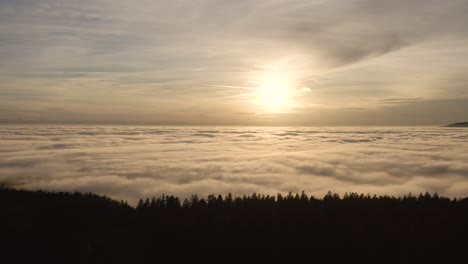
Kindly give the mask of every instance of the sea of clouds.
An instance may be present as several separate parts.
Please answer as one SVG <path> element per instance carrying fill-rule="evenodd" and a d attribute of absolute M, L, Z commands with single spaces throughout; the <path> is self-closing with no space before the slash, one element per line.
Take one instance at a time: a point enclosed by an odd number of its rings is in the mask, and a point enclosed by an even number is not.
<path fill-rule="evenodd" d="M 435 127 L 329 128 L 299 127 L 161 127 L 139 126 L 99 126 L 1 125 L 0 130 L 0 184 L 18 188 L 69 191 L 90 191 L 135 203 L 139 197 L 157 196 L 163 193 L 187 197 L 195 193 L 202 195 L 214 193 L 250 194 L 254 192 L 271 194 L 302 191 L 320 197 L 330 190 L 342 194 L 346 192 L 398 195 L 429 191 L 452 197 L 468 196 L 468 129 Z"/>

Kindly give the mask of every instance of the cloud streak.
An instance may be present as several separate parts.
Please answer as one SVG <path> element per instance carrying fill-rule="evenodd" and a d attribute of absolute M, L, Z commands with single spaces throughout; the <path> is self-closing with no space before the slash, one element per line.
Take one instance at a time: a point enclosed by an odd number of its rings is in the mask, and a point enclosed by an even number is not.
<path fill-rule="evenodd" d="M 467 81 L 463 74 L 468 70 L 463 59 L 468 56 L 467 0 L 444 2 L 431 0 L 395 1 L 376 0 L 322 1 L 285 0 L 253 1 L 206 0 L 188 1 L 160 1 L 88 0 L 79 2 L 68 0 L 0 0 L 0 103 L 4 115 L 0 115 L 0 122 L 36 122 L 39 118 L 46 122 L 88 123 L 92 122 L 129 123 L 187 124 L 196 119 L 196 124 L 223 124 L 223 120 L 234 119 L 229 113 L 261 111 L 252 96 L 245 95 L 261 73 L 268 72 L 272 75 L 291 74 L 295 79 L 294 89 L 299 92 L 293 99 L 297 109 L 308 110 L 318 108 L 384 108 L 382 101 L 391 98 L 424 98 L 420 101 L 467 98 Z M 114 108 L 117 101 L 122 107 Z M 130 117 L 129 112 L 138 112 Z"/>
<path fill-rule="evenodd" d="M 352 191 L 399 195 L 409 192 L 417 193 L 425 191 L 436 192 L 453 197 L 468 195 L 468 168 L 466 151 L 468 132 L 462 129 L 444 128 L 300 128 L 176 127 L 56 126 L 0 126 L 0 182 L 14 187 L 32 189 L 92 191 L 135 202 L 138 197 L 168 193 L 175 194 L 185 197 L 191 194 L 228 193 L 242 194 L 256 192 L 271 193 L 304 190 L 318 196 L 323 195 L 329 190 L 339 192 Z"/>

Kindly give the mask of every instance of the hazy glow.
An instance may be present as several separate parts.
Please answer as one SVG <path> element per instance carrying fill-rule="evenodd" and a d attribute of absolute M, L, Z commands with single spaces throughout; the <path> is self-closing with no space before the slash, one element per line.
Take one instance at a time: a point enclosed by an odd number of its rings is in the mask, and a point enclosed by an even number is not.
<path fill-rule="evenodd" d="M 289 108 L 293 106 L 292 98 L 295 92 L 293 87 L 293 83 L 290 77 L 277 72 L 266 74 L 260 78 L 258 89 L 257 87 L 255 95 L 258 104 L 262 106 L 264 111 L 285 112 Z"/>
<path fill-rule="evenodd" d="M 52 123 L 235 125 L 440 125 L 468 120 L 468 29 L 468 0 L 437 1 L 433 0 L 393 1 L 383 0 L 258 0 L 254 1 L 210 0 L 185 1 L 181 0 L 138 1 L 114 0 L 0 0 L 0 123 L 42 122 Z"/>

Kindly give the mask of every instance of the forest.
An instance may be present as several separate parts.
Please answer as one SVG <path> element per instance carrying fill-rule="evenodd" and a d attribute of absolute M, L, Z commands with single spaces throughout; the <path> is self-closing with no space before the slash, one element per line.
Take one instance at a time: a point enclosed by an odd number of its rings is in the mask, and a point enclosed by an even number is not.
<path fill-rule="evenodd" d="M 320 199 L 305 193 L 266 195 L 256 193 L 242 196 L 228 195 L 211 195 L 204 197 L 193 195 L 186 200 L 170 195 L 141 199 L 135 208 L 125 202 L 90 193 L 31 191 L 0 188 L 0 205 L 1 249 L 3 258 L 11 261 L 3 263 L 154 263 L 169 258 L 174 261 L 188 256 L 183 254 L 205 254 L 212 257 L 219 254 L 236 258 L 247 252 L 262 253 L 263 260 L 302 255 L 319 256 L 344 260 L 352 256 L 382 257 L 394 259 L 399 264 L 413 259 L 436 258 L 446 260 L 466 250 L 468 233 L 468 198 L 449 198 L 429 193 L 399 197 L 352 193 L 338 194 L 330 192 Z"/>

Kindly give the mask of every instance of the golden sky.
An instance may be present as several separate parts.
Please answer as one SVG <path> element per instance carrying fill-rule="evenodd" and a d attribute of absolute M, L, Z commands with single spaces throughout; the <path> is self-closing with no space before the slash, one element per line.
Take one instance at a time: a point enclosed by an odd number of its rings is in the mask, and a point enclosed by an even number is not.
<path fill-rule="evenodd" d="M 468 0 L 439 1 L 433 0 L 392 1 L 382 0 L 271 0 L 267 1 L 227 0 L 158 1 L 150 0 L 1 0 L 0 8 L 0 122 L 93 123 L 136 124 L 244 125 L 437 125 L 468 120 L 468 15 Z"/>

